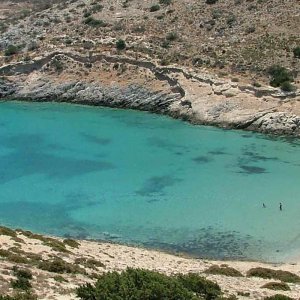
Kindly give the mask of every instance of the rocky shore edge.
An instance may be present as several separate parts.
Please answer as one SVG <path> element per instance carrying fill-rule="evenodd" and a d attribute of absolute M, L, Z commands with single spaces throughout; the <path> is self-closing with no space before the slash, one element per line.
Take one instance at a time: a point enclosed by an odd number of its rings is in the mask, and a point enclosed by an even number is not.
<path fill-rule="evenodd" d="M 269 87 L 256 88 L 250 85 L 244 85 L 228 80 L 222 80 L 205 73 L 196 73 L 191 70 L 186 70 L 176 67 L 162 67 L 148 61 L 138 61 L 132 58 L 119 56 L 97 55 L 87 57 L 74 53 L 55 52 L 33 61 L 10 64 L 0 68 L 0 100 L 52 101 L 141 110 L 167 115 L 197 124 L 218 126 L 222 128 L 250 130 L 262 133 L 300 137 L 300 92 L 284 93 L 277 89 Z"/>

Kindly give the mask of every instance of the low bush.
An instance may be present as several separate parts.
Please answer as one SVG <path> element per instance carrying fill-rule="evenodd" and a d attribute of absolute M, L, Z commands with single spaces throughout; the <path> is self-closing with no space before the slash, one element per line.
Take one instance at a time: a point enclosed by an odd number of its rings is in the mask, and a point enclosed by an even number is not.
<path fill-rule="evenodd" d="M 2 226 L 0 226 L 0 235 L 4 235 L 12 237 L 17 237 L 17 235 L 15 231 L 9 228 Z"/>
<path fill-rule="evenodd" d="M 191 291 L 196 294 L 196 295 L 204 298 L 205 299 L 216 299 L 220 297 L 221 293 L 221 289 L 218 284 L 204 278 L 196 274 L 192 273 L 189 274 L 176 276 L 177 280 L 187 289 Z"/>
<path fill-rule="evenodd" d="M 289 285 L 283 282 L 270 282 L 266 284 L 261 287 L 261 288 L 265 288 L 273 290 L 278 290 L 289 291 L 290 289 Z"/>
<path fill-rule="evenodd" d="M 85 24 L 93 27 L 106 27 L 107 25 L 108 24 L 101 20 L 98 20 L 92 17 L 92 16 L 88 16 L 90 17 L 87 17 L 84 21 Z"/>
<path fill-rule="evenodd" d="M 205 273 L 210 274 L 217 275 L 221 275 L 235 277 L 243 277 L 243 275 L 237 270 L 233 268 L 226 266 L 223 267 L 221 266 L 214 265 L 210 267 L 205 271 Z"/>
<path fill-rule="evenodd" d="M 274 295 L 269 297 L 264 298 L 264 300 L 293 300 L 293 299 L 287 296 L 279 294 Z"/>
<path fill-rule="evenodd" d="M 293 81 L 293 77 L 289 71 L 285 68 L 278 65 L 274 65 L 269 68 L 268 69 L 267 71 L 271 78 L 270 81 L 270 85 L 274 87 L 279 87 L 284 83 Z"/>
<path fill-rule="evenodd" d="M 170 5 L 172 2 L 172 0 L 159 0 L 159 3 L 162 5 Z"/>
<path fill-rule="evenodd" d="M 77 290 L 77 295 L 81 300 L 100 299 L 120 299 L 127 300 L 132 299 L 155 300 L 167 299 L 170 300 L 182 300 L 217 299 L 217 297 L 221 295 L 221 291 L 218 285 L 195 274 L 174 276 L 168 276 L 157 272 L 140 269 L 128 269 L 120 273 L 114 272 L 104 274 L 99 277 L 95 285 L 87 284 L 80 286 Z"/>
<path fill-rule="evenodd" d="M 24 278 L 29 280 L 33 278 L 31 271 L 27 269 L 20 269 L 16 266 L 13 267 L 13 272 L 16 277 L 20 278 Z"/>
<path fill-rule="evenodd" d="M 126 42 L 124 40 L 120 39 L 118 41 L 117 39 L 116 46 L 117 50 L 124 50 L 126 47 Z"/>
<path fill-rule="evenodd" d="M 75 264 L 79 264 L 85 267 L 95 269 L 97 267 L 105 268 L 105 265 L 101 262 L 97 260 L 93 259 L 88 259 L 81 257 L 82 258 L 78 258 L 75 260 Z"/>
<path fill-rule="evenodd" d="M 258 268 L 253 268 L 248 271 L 247 274 L 248 277 L 258 277 L 266 279 L 274 279 L 279 280 L 285 282 L 295 283 L 299 283 L 300 281 L 300 277 L 297 275 L 293 273 L 287 271 L 268 269 L 269 268 L 256 267 Z"/>
<path fill-rule="evenodd" d="M 73 248 L 77 248 L 81 245 L 75 240 L 71 239 L 67 239 L 63 240 L 63 243 Z"/>
<path fill-rule="evenodd" d="M 295 58 L 300 58 L 300 46 L 298 46 L 293 49 L 293 53 Z"/>
<path fill-rule="evenodd" d="M 281 83 L 280 87 L 282 91 L 288 92 L 292 92 L 296 90 L 296 87 L 289 82 L 290 81 L 286 81 L 282 83 Z"/>
<path fill-rule="evenodd" d="M 206 4 L 214 4 L 218 2 L 218 0 L 206 0 Z"/>
<path fill-rule="evenodd" d="M 159 10 L 160 10 L 160 5 L 156 4 L 154 6 L 153 4 L 150 8 L 150 12 L 155 12 Z"/>
<path fill-rule="evenodd" d="M 14 45 L 10 45 L 5 49 L 4 54 L 6 56 L 11 56 L 17 54 L 19 51 L 19 47 L 18 47 Z"/>
<path fill-rule="evenodd" d="M 170 41 L 174 41 L 178 39 L 178 34 L 175 32 L 171 32 L 166 35 L 166 40 Z"/>
<path fill-rule="evenodd" d="M 55 258 L 53 261 L 45 260 L 43 261 L 38 264 L 38 268 L 49 272 L 58 273 L 84 273 L 84 270 L 83 270 L 77 266 L 67 262 L 59 258 Z"/>
<path fill-rule="evenodd" d="M 37 296 L 33 294 L 29 293 L 31 292 L 28 292 L 24 293 L 20 293 L 16 294 L 13 296 L 8 296 L 8 295 L 6 296 L 0 295 L 0 300 L 37 300 Z"/>
<path fill-rule="evenodd" d="M 68 282 L 68 280 L 64 278 L 64 277 L 60 275 L 57 275 L 53 277 L 54 280 L 60 283 L 64 282 Z"/>
<path fill-rule="evenodd" d="M 15 280 L 11 280 L 11 286 L 15 289 L 20 289 L 25 290 L 25 291 L 30 289 L 32 286 L 28 279 L 26 278 L 20 277 Z"/>

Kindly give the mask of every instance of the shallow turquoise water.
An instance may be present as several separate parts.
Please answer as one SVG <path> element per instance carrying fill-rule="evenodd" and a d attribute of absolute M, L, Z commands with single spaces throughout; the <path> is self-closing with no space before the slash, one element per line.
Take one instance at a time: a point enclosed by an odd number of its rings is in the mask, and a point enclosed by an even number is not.
<path fill-rule="evenodd" d="M 194 126 L 166 117 L 134 111 L 49 103 L 29 103 L 7 102 L 0 105 L 0 224 L 24 228 L 38 232 L 72 237 L 105 239 L 188 253 L 200 257 L 261 259 L 271 261 L 284 260 L 300 248 L 300 141 L 272 139 L 262 135 L 239 131 L 227 131 L 210 127 Z M 279 211 L 279 202 L 283 202 L 283 212 Z M 262 203 L 266 203 L 266 208 L 262 208 Z"/>

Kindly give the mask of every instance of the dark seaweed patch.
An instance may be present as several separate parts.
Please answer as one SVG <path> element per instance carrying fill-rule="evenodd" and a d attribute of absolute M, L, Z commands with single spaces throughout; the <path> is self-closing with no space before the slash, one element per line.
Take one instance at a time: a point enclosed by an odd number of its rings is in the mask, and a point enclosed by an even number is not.
<path fill-rule="evenodd" d="M 2 146 L 12 149 L 11 153 L 1 156 L 0 157 L 1 164 L 0 175 L 0 183 L 4 183 L 19 178 L 35 174 L 43 174 L 49 177 L 61 179 L 65 179 L 87 173 L 108 170 L 114 168 L 114 167 L 111 163 L 103 161 L 80 159 L 67 157 L 57 156 L 53 153 L 53 144 L 47 145 L 42 136 L 36 135 L 19 135 L 2 140 Z"/>
<path fill-rule="evenodd" d="M 110 144 L 112 140 L 108 138 L 102 138 L 98 137 L 88 134 L 82 133 L 81 135 L 89 142 L 104 146 Z"/>
<path fill-rule="evenodd" d="M 259 174 L 266 173 L 266 169 L 261 167 L 253 166 L 240 165 L 239 167 L 243 170 L 242 171 L 238 173 L 256 174 Z"/>
<path fill-rule="evenodd" d="M 197 163 L 201 164 L 204 163 L 208 163 L 214 160 L 210 157 L 208 156 L 199 156 L 192 159 Z"/>
<path fill-rule="evenodd" d="M 229 153 L 227 153 L 222 149 L 217 149 L 215 150 L 209 151 L 208 154 L 213 155 L 225 155 Z"/>
<path fill-rule="evenodd" d="M 135 192 L 139 195 L 144 196 L 152 196 L 159 195 L 157 194 L 163 195 L 166 188 L 174 185 L 181 180 L 178 179 L 168 175 L 166 176 L 155 176 L 150 178 L 143 184 L 142 188 Z"/>
<path fill-rule="evenodd" d="M 173 152 L 175 151 L 176 152 L 180 151 L 181 153 L 184 149 L 185 152 L 188 152 L 188 147 L 181 145 L 176 144 L 169 141 L 165 139 L 157 137 L 152 137 L 147 139 L 147 143 L 151 146 L 158 147 L 158 148 L 167 150 Z"/>
<path fill-rule="evenodd" d="M 244 153 L 243 151 L 243 155 L 245 155 L 249 157 L 249 160 L 254 161 L 266 161 L 270 160 L 275 161 L 280 159 L 277 157 L 269 157 L 262 155 L 261 155 L 256 152 L 249 151 L 245 151 Z"/>
<path fill-rule="evenodd" d="M 258 253 L 261 243 L 249 235 L 245 236 L 240 235 L 237 231 L 218 231 L 210 227 L 200 229 L 195 235 L 195 233 L 189 238 L 182 242 L 175 243 L 164 241 L 160 238 L 153 237 L 148 241 L 144 243 L 145 246 L 157 248 L 180 253 L 187 253 L 192 256 L 200 258 L 221 259 L 250 259 L 254 248 L 256 260 L 260 254 Z M 190 236 L 187 232 L 184 236 Z M 162 228 L 160 232 L 164 232 Z M 168 234 L 172 236 L 172 233 Z"/>

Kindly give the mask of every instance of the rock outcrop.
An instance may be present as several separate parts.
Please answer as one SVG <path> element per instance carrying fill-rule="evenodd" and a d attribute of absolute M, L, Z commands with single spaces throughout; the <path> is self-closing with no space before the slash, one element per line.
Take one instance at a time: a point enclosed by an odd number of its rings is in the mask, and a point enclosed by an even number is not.
<path fill-rule="evenodd" d="M 143 110 L 158 113 L 167 114 L 173 117 L 187 120 L 195 124 L 208 124 L 226 128 L 242 129 L 274 134 L 300 136 L 300 101 L 299 93 L 283 93 L 276 89 L 268 87 L 256 88 L 220 79 L 209 74 L 196 73 L 176 67 L 161 67 L 149 61 L 141 61 L 121 56 L 100 55 L 87 57 L 74 53 L 66 53 L 54 52 L 46 56 L 27 63 L 20 63 L 3 66 L 0 70 L 2 77 L 0 84 L 0 98 L 8 100 L 12 99 L 34 101 L 51 101 L 66 102 Z"/>

